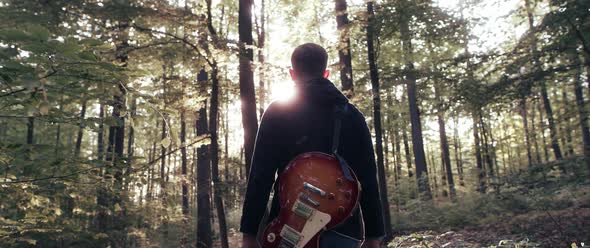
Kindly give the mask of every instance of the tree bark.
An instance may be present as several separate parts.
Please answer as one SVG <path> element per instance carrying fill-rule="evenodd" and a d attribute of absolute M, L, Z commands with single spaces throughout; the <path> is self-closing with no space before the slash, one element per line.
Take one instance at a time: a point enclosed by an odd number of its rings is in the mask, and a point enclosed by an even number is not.
<path fill-rule="evenodd" d="M 258 57 L 259 67 L 258 65 L 259 71 L 259 115 L 261 120 L 264 112 L 265 102 L 265 57 L 264 53 L 265 39 L 265 23 L 266 19 L 265 10 L 265 0 L 261 0 L 261 7 L 259 16 L 260 20 L 260 25 L 258 29 Z"/>
<path fill-rule="evenodd" d="M 99 121 L 97 139 L 97 157 L 99 161 L 104 161 L 104 127 L 105 107 L 104 105 L 101 101 L 99 108 Z M 102 172 L 102 167 L 101 170 Z"/>
<path fill-rule="evenodd" d="M 58 123 L 57 125 L 56 136 L 54 152 L 55 155 L 58 156 L 58 153 L 62 147 L 61 146 L 61 123 Z M 59 107 L 60 111 L 63 111 L 63 96 L 61 100 L 60 99 L 60 103 Z"/>
<path fill-rule="evenodd" d="M 523 120 L 523 126 L 524 130 L 525 142 L 527 154 L 528 168 L 532 167 L 533 163 L 532 158 L 533 160 L 530 138 L 530 134 L 528 126 L 528 110 L 526 102 L 526 96 L 523 96 L 520 100 L 519 104 L 520 110 L 521 115 Z"/>
<path fill-rule="evenodd" d="M 220 232 L 221 244 L 223 248 L 227 248 L 229 247 L 227 231 L 227 223 L 226 223 L 224 206 L 223 202 L 221 185 L 218 166 L 219 162 L 218 123 L 219 125 L 219 88 L 218 69 L 216 63 L 213 64 L 211 79 L 212 81 L 211 100 L 209 124 L 211 139 L 210 152 L 212 172 L 212 178 L 214 189 L 214 200 L 217 213 L 219 228 Z"/>
<path fill-rule="evenodd" d="M 444 110 L 440 108 L 442 101 L 439 105 L 439 109 L 437 115 L 439 130 L 440 141 L 441 151 L 442 160 L 445 171 L 445 177 L 442 178 L 447 180 L 447 184 L 449 191 L 449 196 L 452 201 L 454 201 L 456 196 L 454 181 L 451 168 L 450 151 L 446 131 L 444 115 Z M 437 95 L 440 103 L 440 93 L 437 92 L 441 89 L 435 89 L 436 93 L 434 94 Z"/>
<path fill-rule="evenodd" d="M 542 163 L 541 155 L 538 142 L 537 135 L 537 131 L 535 123 L 536 109 L 536 105 L 537 103 L 536 98 L 533 102 L 531 110 L 531 131 L 532 141 L 534 145 L 535 151 L 535 158 L 536 163 Z"/>
<path fill-rule="evenodd" d="M 229 167 L 229 113 L 229 82 L 230 81 L 226 80 L 226 89 L 225 93 L 226 97 L 225 101 L 224 128 L 224 158 L 225 178 L 225 182 L 228 182 L 230 180 Z"/>
<path fill-rule="evenodd" d="M 544 120 L 544 113 L 541 104 L 538 104 L 538 111 L 540 115 L 540 124 L 541 132 L 540 130 L 542 141 L 543 153 L 544 157 L 544 161 L 549 161 L 549 152 L 548 150 L 546 136 L 545 137 L 546 124 Z"/>
<path fill-rule="evenodd" d="M 211 168 L 208 145 L 201 145 L 197 150 L 198 155 L 197 160 L 197 231 L 196 248 L 208 248 L 212 246 L 211 210 L 210 202 L 211 180 Z M 196 122 L 197 134 L 199 136 L 209 134 L 207 119 L 206 101 L 198 112 L 198 118 Z M 201 94 L 206 94 L 206 86 L 208 78 L 206 71 L 202 69 L 197 76 L 199 83 L 201 86 Z"/>
<path fill-rule="evenodd" d="M 386 240 L 390 238 L 392 234 L 391 216 L 389 208 L 387 189 L 387 183 L 385 173 L 383 153 L 382 136 L 381 111 L 381 104 L 379 78 L 375 55 L 374 40 L 379 38 L 374 34 L 374 19 L 373 2 L 368 0 L 367 5 L 368 20 L 367 31 L 367 39 L 368 61 L 370 69 L 370 76 L 372 88 L 373 102 L 373 107 L 374 127 L 376 138 L 376 147 L 379 182 L 379 189 L 381 198 L 381 202 L 384 215 Z"/>
<path fill-rule="evenodd" d="M 346 0 L 335 0 L 335 8 L 337 27 L 338 32 L 339 36 L 338 48 L 339 62 L 340 78 L 342 86 L 342 90 L 345 95 L 350 98 L 353 96 L 354 87 L 353 86 L 353 78 L 351 60 L 350 40 L 349 29 L 349 23 L 347 9 L 347 4 Z"/>
<path fill-rule="evenodd" d="M 441 177 L 441 184 L 448 187 L 448 194 L 446 189 L 443 188 L 443 196 L 448 196 L 454 202 L 456 194 L 454 183 L 451 167 L 450 152 L 447 134 L 446 135 L 445 115 L 445 111 L 446 107 L 441 95 L 441 87 L 440 83 L 435 79 L 433 83 L 435 102 L 437 110 L 437 120 L 439 128 L 439 133 L 441 153 L 441 166 L 442 170 Z M 433 52 L 432 43 L 429 39 L 427 42 L 428 51 L 430 56 L 433 57 L 435 56 Z M 431 64 L 431 66 L 434 71 L 438 71 L 437 64 Z"/>
<path fill-rule="evenodd" d="M 112 247 L 121 247 L 125 242 L 126 236 L 122 234 L 126 224 L 124 220 L 125 214 L 125 209 L 124 202 L 122 198 L 123 180 L 123 169 L 125 164 L 123 162 L 125 134 L 125 116 L 123 113 L 125 109 L 126 96 L 125 81 L 115 81 L 117 91 L 113 96 L 111 117 L 115 120 L 116 124 L 109 127 L 108 143 L 107 150 L 107 163 L 104 176 L 107 183 L 111 173 L 114 180 L 114 184 L 111 189 L 106 189 L 110 185 L 101 185 L 102 189 L 97 197 L 97 203 L 99 206 L 99 214 L 98 212 L 100 232 L 109 234 L 109 240 Z M 127 67 L 128 58 L 127 49 L 129 47 L 128 38 L 128 20 L 120 20 L 116 29 L 117 39 L 115 40 L 116 48 L 115 52 L 117 61 L 121 67 Z M 110 211 L 110 214 L 100 211 Z M 116 211 L 117 205 L 120 210 Z M 125 5 L 124 1 L 121 5 Z"/>
<path fill-rule="evenodd" d="M 585 162 L 588 169 L 590 172 L 590 132 L 588 122 L 588 113 L 586 109 L 585 99 L 584 99 L 582 87 L 582 75 L 583 65 L 580 65 L 577 69 L 574 81 L 575 85 L 574 91 L 575 91 L 576 104 L 578 112 L 579 118 L 579 123 L 582 135 L 583 145 L 583 149 Z M 578 54 L 574 54 L 575 58 L 574 59 L 579 62 Z M 590 77 L 590 71 L 588 75 Z"/>
<path fill-rule="evenodd" d="M 34 121 L 35 117 L 28 117 L 27 120 L 27 131 L 26 142 L 29 146 L 30 145 L 34 144 Z"/>
<path fill-rule="evenodd" d="M 82 97 L 82 103 L 79 117 L 80 119 L 76 141 L 75 146 L 74 153 L 74 157 L 79 157 L 84 130 L 85 124 L 85 117 L 87 101 L 85 94 Z"/>
<path fill-rule="evenodd" d="M 413 50 L 411 42 L 412 36 L 409 27 L 409 22 L 411 18 L 407 12 L 400 19 L 400 31 L 402 38 L 403 55 L 405 64 L 404 71 L 406 82 L 410 119 L 412 131 L 412 140 L 414 156 L 414 160 L 419 191 L 425 199 L 432 199 L 432 195 L 430 191 L 426 159 L 423 142 L 422 131 L 419 109 L 417 100 L 416 77 L 413 61 Z M 403 5 L 409 4 L 404 0 L 400 9 L 405 9 Z"/>
<path fill-rule="evenodd" d="M 462 160 L 461 152 L 462 150 L 459 137 L 458 128 L 458 119 L 457 115 L 454 119 L 454 124 L 455 122 L 454 129 L 453 139 L 454 147 L 454 155 L 457 168 L 457 173 L 459 177 L 459 184 L 464 187 L 464 178 Z"/>
<path fill-rule="evenodd" d="M 129 178 L 133 166 L 134 158 L 135 152 L 134 154 L 135 132 L 134 125 L 133 121 L 137 113 L 137 109 L 136 98 L 132 97 L 129 116 L 129 126 L 127 144 L 127 165 L 124 169 L 123 178 Z M 130 180 L 124 180 L 124 185 L 123 187 L 124 191 L 129 191 L 129 186 Z M 141 196 L 141 190 L 140 193 Z"/>
<path fill-rule="evenodd" d="M 251 48 L 253 42 L 252 33 L 252 0 L 239 0 L 239 46 L 240 50 L 239 61 L 239 76 L 240 94 L 242 117 L 242 123 L 244 132 L 245 165 L 246 171 L 249 175 L 251 159 L 253 151 L 258 122 L 256 112 L 256 101 L 252 67 L 253 56 L 253 52 Z"/>
<path fill-rule="evenodd" d="M 546 112 L 550 133 L 551 144 L 556 160 L 562 160 L 562 153 L 559 145 L 558 136 L 555 124 L 554 117 L 550 101 L 548 95 L 546 83 L 542 78 L 540 82 L 541 90 L 541 95 L 545 112 Z M 531 43 L 531 51 L 533 55 L 533 61 L 535 70 L 538 72 L 542 71 L 537 46 L 537 42 L 533 16 L 530 4 L 530 0 L 525 0 L 525 6 L 527 14 L 529 25 L 529 29 L 532 32 L 533 40 Z"/>
<path fill-rule="evenodd" d="M 180 115 L 180 122 L 181 126 L 180 128 L 181 162 L 181 171 L 182 179 L 181 177 L 182 199 L 182 206 L 183 222 L 186 226 L 190 217 L 189 214 L 189 203 L 188 190 L 187 160 L 186 137 L 186 116 L 185 111 L 186 110 L 182 109 Z M 185 245 L 186 243 L 185 237 L 183 237 L 182 245 Z"/>
<path fill-rule="evenodd" d="M 408 173 L 408 177 L 411 178 L 413 177 L 412 161 L 411 157 L 412 157 L 410 149 L 409 141 L 407 133 L 407 125 L 406 116 L 408 115 L 400 114 L 399 117 L 402 121 L 402 125 L 403 125 L 401 129 L 402 131 L 402 137 L 404 148 L 405 161 L 407 165 Z"/>
<path fill-rule="evenodd" d="M 486 189 L 485 178 L 485 171 L 483 167 L 483 161 L 481 151 L 479 131 L 479 128 L 477 124 L 478 123 L 478 119 L 477 118 L 478 114 L 474 112 L 473 114 L 472 112 L 473 128 L 474 144 L 476 161 L 476 165 L 478 177 L 478 188 L 477 190 L 481 193 L 485 193 Z"/>
<path fill-rule="evenodd" d="M 566 156 L 573 156 L 574 154 L 572 131 L 570 124 L 571 119 L 570 116 L 569 112 L 570 106 L 568 106 L 569 102 L 566 85 L 565 84 L 562 90 L 562 97 L 563 101 L 562 112 L 562 125 L 565 130 L 563 133 L 565 133 L 565 138 Z"/>

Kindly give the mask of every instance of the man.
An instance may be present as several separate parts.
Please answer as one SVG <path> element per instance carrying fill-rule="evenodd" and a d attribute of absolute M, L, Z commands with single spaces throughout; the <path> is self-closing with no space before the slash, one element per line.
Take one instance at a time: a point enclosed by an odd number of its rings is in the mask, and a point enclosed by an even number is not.
<path fill-rule="evenodd" d="M 338 248 L 359 247 L 362 240 L 367 238 L 362 247 L 379 247 L 380 240 L 384 233 L 383 217 L 378 190 L 374 152 L 370 133 L 363 116 L 327 78 L 330 72 L 326 70 L 328 56 L 324 48 L 311 42 L 297 47 L 291 55 L 292 68 L 290 73 L 297 90 L 295 98 L 288 102 L 273 102 L 264 113 L 257 135 L 256 141 L 243 209 L 240 230 L 243 234 L 243 248 L 258 247 L 256 236 L 265 211 L 271 189 L 275 179 L 275 173 L 281 174 L 290 160 L 303 153 L 314 151 L 331 153 L 335 105 L 348 105 L 348 109 L 342 116 L 338 152 L 357 175 L 362 188 L 359 208 L 342 224 L 333 229 L 322 234 L 320 240 L 321 248 L 338 246 Z M 267 222 L 278 216 L 279 209 L 278 198 L 275 193 Z M 278 183 L 274 183 L 276 192 Z"/>

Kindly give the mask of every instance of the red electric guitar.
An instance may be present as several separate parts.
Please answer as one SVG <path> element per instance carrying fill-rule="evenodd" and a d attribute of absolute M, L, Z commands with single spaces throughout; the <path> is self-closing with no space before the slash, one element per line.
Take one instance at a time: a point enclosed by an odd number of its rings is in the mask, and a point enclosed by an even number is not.
<path fill-rule="evenodd" d="M 319 248 L 319 237 L 323 231 L 334 227 L 346 220 L 352 213 L 358 205 L 361 189 L 356 176 L 350 168 L 338 157 L 319 152 L 308 152 L 300 155 L 293 159 L 280 176 L 278 195 L 281 209 L 277 217 L 266 226 L 261 238 L 263 248 Z"/>

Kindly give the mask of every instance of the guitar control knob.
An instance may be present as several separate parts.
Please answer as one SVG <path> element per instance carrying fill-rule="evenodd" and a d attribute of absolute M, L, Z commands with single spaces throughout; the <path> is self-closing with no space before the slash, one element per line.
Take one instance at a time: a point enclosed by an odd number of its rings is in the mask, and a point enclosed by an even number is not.
<path fill-rule="evenodd" d="M 333 193 L 329 193 L 328 195 L 328 199 L 331 200 L 332 200 L 336 197 L 335 196 Z"/>
<path fill-rule="evenodd" d="M 343 181 L 342 178 L 338 178 L 336 181 L 336 184 L 339 186 L 341 186 Z"/>
<path fill-rule="evenodd" d="M 337 210 L 339 214 L 343 214 L 345 209 L 344 208 L 343 206 L 339 206 L 337 209 Z"/>
<path fill-rule="evenodd" d="M 269 233 L 267 236 L 267 241 L 270 243 L 274 242 L 276 238 L 275 234 L 273 233 Z"/>

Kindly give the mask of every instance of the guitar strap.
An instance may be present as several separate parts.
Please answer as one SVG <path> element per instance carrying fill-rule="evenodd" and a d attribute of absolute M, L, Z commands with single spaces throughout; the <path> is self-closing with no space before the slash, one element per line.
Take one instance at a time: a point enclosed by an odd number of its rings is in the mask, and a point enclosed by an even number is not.
<path fill-rule="evenodd" d="M 334 156 L 338 159 L 345 178 L 350 181 L 355 181 L 351 174 L 350 170 L 345 160 L 338 154 L 338 149 L 340 140 L 341 132 L 340 134 L 342 124 L 342 120 L 348 109 L 348 103 L 341 105 L 334 105 L 334 126 L 332 140 L 332 152 Z"/>

